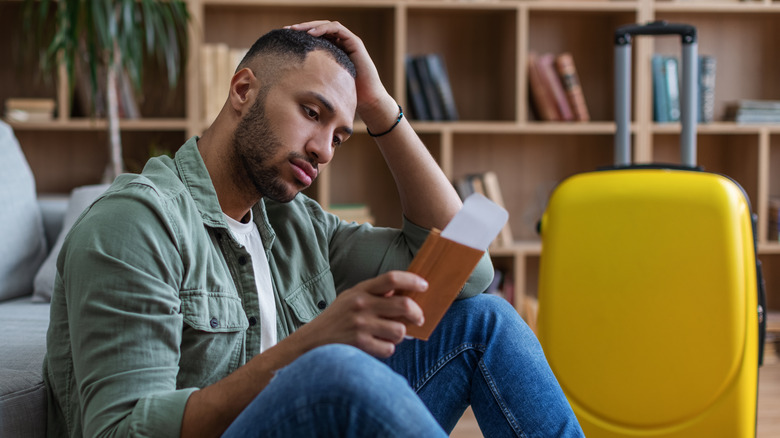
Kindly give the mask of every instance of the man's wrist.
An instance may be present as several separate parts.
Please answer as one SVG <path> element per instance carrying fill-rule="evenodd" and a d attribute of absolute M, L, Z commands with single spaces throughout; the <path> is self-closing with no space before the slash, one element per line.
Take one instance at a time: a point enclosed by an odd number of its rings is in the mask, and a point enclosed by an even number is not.
<path fill-rule="evenodd" d="M 398 104 L 398 115 L 394 123 L 386 130 L 379 133 L 373 133 L 367 126 L 367 131 L 370 136 L 375 138 L 377 137 L 381 137 L 392 132 L 401 121 L 404 115 L 403 110 L 400 104 Z"/>
<path fill-rule="evenodd" d="M 399 114 L 401 110 L 399 105 L 390 95 L 370 106 L 364 107 L 360 113 L 361 120 L 364 122 L 369 133 L 378 134 L 386 133 L 396 122 L 400 123 Z"/>

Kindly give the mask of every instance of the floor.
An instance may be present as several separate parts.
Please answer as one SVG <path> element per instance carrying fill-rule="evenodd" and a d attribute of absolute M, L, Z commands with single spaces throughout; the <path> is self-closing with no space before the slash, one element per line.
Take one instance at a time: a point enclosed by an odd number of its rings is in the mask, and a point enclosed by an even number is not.
<path fill-rule="evenodd" d="M 759 376 L 758 415 L 757 438 L 769 438 L 780 437 L 780 350 L 773 355 L 768 350 L 764 364 L 760 369 Z M 483 437 L 471 410 L 469 408 L 451 434 L 451 438 L 479 438 Z"/>

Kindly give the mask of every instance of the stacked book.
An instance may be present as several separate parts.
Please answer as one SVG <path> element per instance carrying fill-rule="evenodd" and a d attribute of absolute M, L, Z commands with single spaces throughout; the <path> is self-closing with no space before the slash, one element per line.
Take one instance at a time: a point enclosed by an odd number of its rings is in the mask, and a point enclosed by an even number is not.
<path fill-rule="evenodd" d="M 410 108 L 406 109 L 411 113 L 411 118 L 426 121 L 453 121 L 459 118 L 445 62 L 443 56 L 436 53 L 406 57 L 407 96 Z"/>
<path fill-rule="evenodd" d="M 529 82 L 532 101 L 537 117 L 545 121 L 589 121 L 590 117 L 573 57 L 570 53 L 564 53 L 557 55 L 550 53 L 539 54 L 531 52 L 528 57 Z"/>
<path fill-rule="evenodd" d="M 232 48 L 222 42 L 215 44 L 203 44 L 200 51 L 201 79 L 201 89 L 202 117 L 207 123 L 211 123 L 219 113 L 227 100 L 231 80 L 238 65 L 249 49 Z"/>
<path fill-rule="evenodd" d="M 53 120 L 54 116 L 54 112 L 56 104 L 54 99 L 42 98 L 8 98 L 5 102 L 5 116 L 9 121 L 20 122 L 45 122 Z"/>
<path fill-rule="evenodd" d="M 676 56 L 654 54 L 651 61 L 653 90 L 653 109 L 654 121 L 660 123 L 679 122 L 681 114 L 680 61 Z M 714 120 L 716 60 L 713 56 L 701 55 L 698 60 L 698 93 L 699 99 L 697 103 L 698 113 L 698 121 L 702 123 L 709 123 Z"/>
<path fill-rule="evenodd" d="M 374 218 L 370 210 L 370 207 L 364 204 L 331 204 L 327 209 L 330 213 L 334 214 L 344 221 L 350 222 L 374 224 Z"/>
<path fill-rule="evenodd" d="M 464 200 L 470 195 L 474 193 L 480 193 L 501 207 L 505 208 L 504 200 L 498 178 L 496 173 L 492 171 L 486 171 L 479 173 L 467 174 L 455 180 L 453 184 L 459 196 Z M 491 247 L 507 247 L 512 245 L 514 240 L 512 231 L 508 221 L 507 221 Z"/>
<path fill-rule="evenodd" d="M 768 123 L 780 123 L 780 101 L 776 100 L 741 100 L 728 107 L 727 113 L 727 117 L 739 124 Z"/>

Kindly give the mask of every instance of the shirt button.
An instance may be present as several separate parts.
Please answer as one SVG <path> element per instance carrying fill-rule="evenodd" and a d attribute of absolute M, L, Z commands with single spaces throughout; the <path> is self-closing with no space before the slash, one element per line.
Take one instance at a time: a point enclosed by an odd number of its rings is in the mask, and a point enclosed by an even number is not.
<path fill-rule="evenodd" d="M 253 317 L 250 317 L 248 321 L 249 321 L 249 325 L 252 326 L 256 325 L 257 321 L 256 317 L 252 316 Z"/>
<path fill-rule="evenodd" d="M 213 328 L 217 328 L 219 324 L 218 321 L 219 320 L 215 317 L 213 317 L 210 321 L 210 326 Z"/>
<path fill-rule="evenodd" d="M 321 310 L 324 310 L 327 306 L 327 305 L 326 301 L 322 300 L 317 303 L 317 307 Z"/>
<path fill-rule="evenodd" d="M 241 265 L 245 265 L 247 261 L 246 257 L 244 256 L 240 256 L 238 260 L 239 264 Z"/>

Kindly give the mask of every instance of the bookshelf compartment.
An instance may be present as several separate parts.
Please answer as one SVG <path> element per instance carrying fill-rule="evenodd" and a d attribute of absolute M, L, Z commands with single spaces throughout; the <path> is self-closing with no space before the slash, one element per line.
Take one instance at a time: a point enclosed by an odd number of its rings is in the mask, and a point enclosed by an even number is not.
<path fill-rule="evenodd" d="M 441 53 L 446 66 L 460 120 L 477 121 L 515 121 L 517 117 L 516 103 L 518 34 L 517 29 L 517 10 L 493 8 L 486 9 L 468 8 L 457 9 L 435 8 L 417 8 L 410 4 L 408 11 L 408 21 L 405 54 L 414 56 L 431 53 Z"/>
<path fill-rule="evenodd" d="M 726 120 L 726 110 L 728 105 L 740 99 L 780 99 L 780 82 L 776 81 L 780 74 L 780 65 L 776 53 L 776 48 L 780 42 L 780 29 L 777 25 L 780 15 L 779 11 L 764 10 L 761 14 L 732 12 L 658 12 L 657 18 L 673 22 L 680 22 L 696 26 L 698 38 L 698 51 L 700 55 L 711 55 L 716 57 L 715 98 L 715 107 L 714 120 L 719 121 Z M 664 54 L 672 54 L 680 56 L 679 39 L 665 38 L 656 40 L 655 51 Z"/>
<path fill-rule="evenodd" d="M 759 197 L 758 182 L 759 150 L 759 139 L 757 135 L 745 134 L 728 134 L 720 135 L 698 134 L 697 139 L 697 148 L 698 164 L 703 167 L 705 171 L 719 173 L 730 177 L 739 183 L 745 190 L 750 200 L 752 209 L 756 213 Z M 655 162 L 680 164 L 679 135 L 671 134 L 655 135 L 653 147 L 653 157 Z"/>
<path fill-rule="evenodd" d="M 16 130 L 16 135 L 35 177 L 37 193 L 68 193 L 74 188 L 84 185 L 100 183 L 108 160 L 108 135 L 106 131 L 50 131 Z M 164 151 L 175 152 L 185 142 L 184 133 L 175 131 L 149 132 L 122 132 L 123 153 L 128 171 L 139 172 L 144 164 L 151 156 L 158 155 Z M 50 164 L 57 163 L 56 167 Z"/>
<path fill-rule="evenodd" d="M 454 159 L 452 179 L 457 179 L 469 174 L 493 171 L 497 174 L 506 208 L 510 213 L 509 221 L 515 241 L 539 241 L 535 226 L 543 212 L 551 192 L 562 180 L 577 173 L 595 170 L 599 167 L 611 165 L 613 161 L 613 144 L 611 135 L 544 135 L 500 134 L 456 134 L 453 139 L 453 153 Z"/>
<path fill-rule="evenodd" d="M 401 226 L 400 202 L 392 176 L 378 148 L 368 135 L 360 134 L 354 134 L 345 144 L 338 148 L 332 160 L 324 171 L 329 173 L 330 197 L 330 204 L 367 204 L 378 225 L 389 226 Z"/>
<path fill-rule="evenodd" d="M 56 68 L 50 75 L 44 75 L 41 71 L 41 65 L 35 52 L 29 45 L 32 39 L 30 35 L 24 35 L 22 20 L 22 2 L 5 2 L 0 2 L 0 39 L 4 42 L 0 47 L 0 57 L 3 61 L 4 66 L 0 70 L 0 115 L 5 116 L 5 103 L 7 98 L 40 98 L 57 99 L 57 77 Z"/>
<path fill-rule="evenodd" d="M 362 39 L 376 65 L 383 82 L 389 92 L 395 96 L 394 57 L 395 49 L 393 36 L 395 32 L 395 8 L 384 5 L 368 5 L 364 3 L 352 3 L 350 7 L 342 4 L 326 5 L 319 3 L 291 6 L 268 2 L 253 4 L 227 5 L 214 1 L 206 4 L 204 8 L 203 43 L 226 43 L 232 48 L 249 48 L 261 36 L 270 30 L 302 22 L 324 19 L 340 21 Z"/>
<path fill-rule="evenodd" d="M 515 282 L 517 277 L 516 268 L 516 257 L 512 255 L 499 255 L 491 254 L 491 259 L 493 263 L 494 269 L 501 277 L 499 281 L 494 275 L 494 280 L 498 282 L 498 291 L 493 291 L 497 295 L 501 296 L 514 306 L 516 306 L 517 296 L 517 291 L 515 286 Z"/>
<path fill-rule="evenodd" d="M 613 103 L 614 99 L 614 32 L 619 26 L 636 22 L 636 14 L 632 12 L 618 11 L 545 11 L 533 10 L 529 12 L 528 47 L 529 52 L 559 54 L 567 51 L 572 54 L 590 115 L 593 121 L 614 121 Z M 529 111 L 529 119 L 533 119 L 533 112 Z M 522 67 L 527 70 L 527 65 Z"/>

